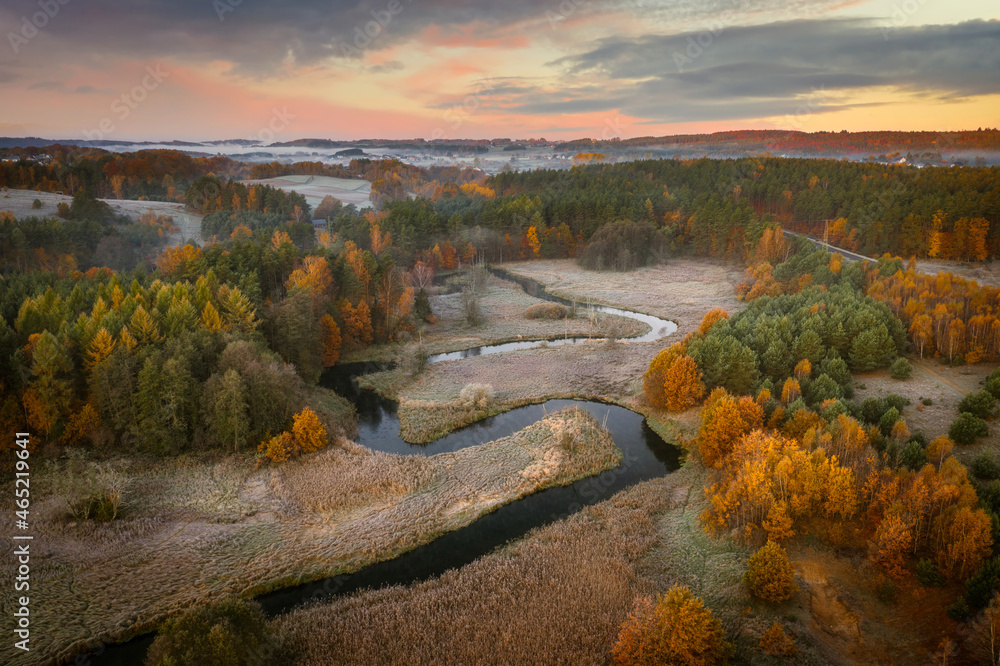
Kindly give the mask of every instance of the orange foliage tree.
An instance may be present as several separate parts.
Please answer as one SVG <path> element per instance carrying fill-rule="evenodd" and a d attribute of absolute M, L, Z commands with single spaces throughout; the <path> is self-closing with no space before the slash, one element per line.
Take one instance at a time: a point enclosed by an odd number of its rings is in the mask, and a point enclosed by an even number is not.
<path fill-rule="evenodd" d="M 655 601 L 649 597 L 639 598 L 628 618 L 621 628 L 612 653 L 613 662 L 618 666 L 630 666 L 644 664 L 653 664 L 702 666 L 717 663 L 723 656 L 723 634 L 721 624 L 703 604 L 687 587 L 676 585 L 663 595 L 658 595 Z"/>
<path fill-rule="evenodd" d="M 323 350 L 322 361 L 323 367 L 331 367 L 336 364 L 340 354 L 341 341 L 341 334 L 340 329 L 331 315 L 325 315 L 320 319 L 321 331 L 321 339 L 323 346 Z"/>

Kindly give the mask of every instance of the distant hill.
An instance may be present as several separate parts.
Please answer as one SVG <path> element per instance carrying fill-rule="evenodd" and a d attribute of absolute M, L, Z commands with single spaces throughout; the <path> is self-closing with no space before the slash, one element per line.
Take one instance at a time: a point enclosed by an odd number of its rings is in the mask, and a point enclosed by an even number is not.
<path fill-rule="evenodd" d="M 555 150 L 566 152 L 610 152 L 626 150 L 631 152 L 644 148 L 688 154 L 706 154 L 710 156 L 743 155 L 766 151 L 774 155 L 858 157 L 871 155 L 882 156 L 898 153 L 934 152 L 944 154 L 967 153 L 1000 153 L 1000 129 L 981 129 L 977 131 L 935 132 L 899 132 L 891 131 L 859 132 L 818 132 L 812 133 L 782 130 L 748 130 L 698 134 L 604 140 L 580 139 L 556 144 Z"/>

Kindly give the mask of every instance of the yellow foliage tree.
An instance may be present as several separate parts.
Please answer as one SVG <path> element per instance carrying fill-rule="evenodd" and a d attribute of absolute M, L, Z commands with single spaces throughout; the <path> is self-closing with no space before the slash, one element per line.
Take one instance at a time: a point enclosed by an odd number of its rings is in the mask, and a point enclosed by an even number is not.
<path fill-rule="evenodd" d="M 655 601 L 649 597 L 640 598 L 620 630 L 612 655 L 615 666 L 634 666 L 652 664 L 695 666 L 706 666 L 717 663 L 723 656 L 723 634 L 721 624 L 703 604 L 687 587 L 676 585 L 663 595 L 658 595 Z"/>
<path fill-rule="evenodd" d="M 86 366 L 92 368 L 106 359 L 112 352 L 116 344 L 114 339 L 105 328 L 101 328 L 94 337 L 91 342 L 87 353 Z"/>
<path fill-rule="evenodd" d="M 202 312 L 201 321 L 205 329 L 212 333 L 217 333 L 222 330 L 222 322 L 218 312 L 211 302 L 207 302 Z"/>
<path fill-rule="evenodd" d="M 293 417 L 293 424 L 292 433 L 297 447 L 303 453 L 310 453 L 324 448 L 327 444 L 327 432 L 325 427 L 314 412 L 307 407 Z"/>
<path fill-rule="evenodd" d="M 766 601 L 777 603 L 789 598 L 797 591 L 794 582 L 794 573 L 786 552 L 779 544 L 773 541 L 769 541 L 752 556 L 748 563 L 748 568 L 744 576 L 744 582 L 752 594 Z"/>

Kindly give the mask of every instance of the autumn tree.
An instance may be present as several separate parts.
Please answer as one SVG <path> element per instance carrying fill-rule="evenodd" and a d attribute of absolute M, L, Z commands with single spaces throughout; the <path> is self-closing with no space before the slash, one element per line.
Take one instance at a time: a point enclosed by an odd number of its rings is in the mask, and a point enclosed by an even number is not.
<path fill-rule="evenodd" d="M 747 571 L 744 576 L 744 582 L 753 595 L 766 601 L 777 603 L 789 598 L 797 591 L 794 582 L 794 573 L 786 552 L 778 543 L 770 540 L 749 559 Z"/>
<path fill-rule="evenodd" d="M 763 425 L 763 409 L 749 396 L 737 398 L 730 395 L 723 389 L 716 389 L 709 397 L 702 411 L 702 421 L 697 438 L 699 452 L 708 467 L 721 467 L 726 457 L 737 439 L 750 431 Z"/>
<path fill-rule="evenodd" d="M 992 550 L 992 523 L 988 514 L 981 509 L 972 509 L 961 506 L 950 520 L 944 534 L 944 547 L 939 553 L 938 563 L 943 573 L 955 580 L 963 580 L 980 566 Z"/>
<path fill-rule="evenodd" d="M 321 335 L 321 339 L 323 346 L 323 352 L 322 361 L 323 367 L 331 367 L 336 364 L 340 354 L 341 340 L 341 330 L 331 315 L 325 315 L 320 319 Z"/>
<path fill-rule="evenodd" d="M 327 446 L 327 429 L 320 421 L 316 414 L 308 406 L 293 417 L 293 425 L 292 432 L 297 447 L 304 453 L 311 453 Z"/>
<path fill-rule="evenodd" d="M 729 314 L 724 308 L 714 308 L 705 314 L 697 330 L 697 334 L 704 336 L 709 332 L 714 324 L 723 319 L 729 319 Z"/>
<path fill-rule="evenodd" d="M 671 411 L 682 411 L 697 404 L 704 398 L 706 390 L 696 363 L 690 356 L 684 355 L 675 360 L 666 371 L 664 378 L 664 395 L 666 408 Z"/>
<path fill-rule="evenodd" d="M 643 377 L 644 393 L 650 404 L 661 408 L 666 406 L 665 381 L 667 372 L 676 360 L 686 352 L 683 343 L 676 343 L 662 350 L 654 357 Z"/>
<path fill-rule="evenodd" d="M 622 626 L 612 652 L 613 661 L 618 666 L 634 666 L 644 664 L 658 664 L 682 666 L 705 666 L 719 662 L 723 655 L 723 633 L 721 624 L 703 604 L 687 587 L 676 585 L 665 594 L 638 599 L 626 622 Z"/>

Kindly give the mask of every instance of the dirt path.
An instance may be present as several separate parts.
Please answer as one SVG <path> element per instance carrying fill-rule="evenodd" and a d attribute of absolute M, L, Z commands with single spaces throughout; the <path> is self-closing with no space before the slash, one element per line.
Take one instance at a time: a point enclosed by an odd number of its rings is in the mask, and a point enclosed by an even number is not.
<path fill-rule="evenodd" d="M 932 364 L 926 361 L 918 360 L 914 360 L 914 366 L 919 369 L 931 375 L 953 390 L 962 397 L 966 396 L 970 392 L 942 374 L 933 369 Z"/>

